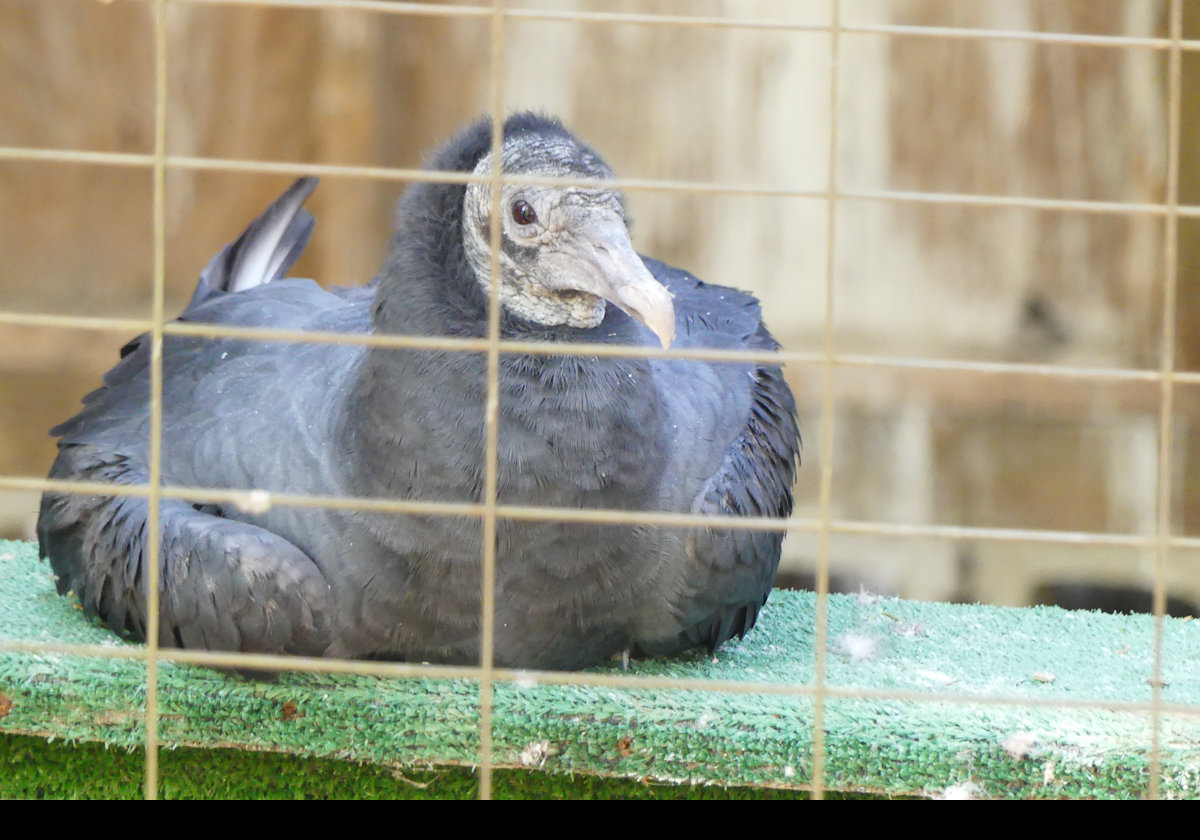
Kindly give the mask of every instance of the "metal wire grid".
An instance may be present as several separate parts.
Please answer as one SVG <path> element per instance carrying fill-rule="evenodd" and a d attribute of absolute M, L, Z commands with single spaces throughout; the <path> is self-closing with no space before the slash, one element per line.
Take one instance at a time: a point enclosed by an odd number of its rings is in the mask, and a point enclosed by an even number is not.
<path fill-rule="evenodd" d="M 1178 200 L 1182 52 L 1200 50 L 1200 41 L 1182 39 L 1182 0 L 1169 1 L 1169 38 L 1149 38 L 890 25 L 842 26 L 840 0 L 833 0 L 829 25 L 717 17 L 510 9 L 500 0 L 489 6 L 455 7 L 375 0 L 142 0 L 152 6 L 155 65 L 154 152 L 137 154 L 0 147 L 0 159 L 80 163 L 151 168 L 153 175 L 154 280 L 151 319 L 81 317 L 0 311 L 0 323 L 152 334 L 150 481 L 134 487 L 0 475 L 0 489 L 144 496 L 150 509 L 147 559 L 149 592 L 148 641 L 142 649 L 0 641 L 0 649 L 147 661 L 145 796 L 158 797 L 157 666 L 160 660 L 224 667 L 471 679 L 480 684 L 479 796 L 491 797 L 491 688 L 498 679 L 635 688 L 665 688 L 813 697 L 814 705 L 812 770 L 808 787 L 818 799 L 824 792 L 824 702 L 832 697 L 1149 712 L 1152 722 L 1150 797 L 1159 794 L 1160 720 L 1163 713 L 1200 715 L 1200 708 L 1162 702 L 1162 620 L 1166 600 L 1165 567 L 1171 549 L 1200 548 L 1200 538 L 1172 536 L 1170 518 L 1174 385 L 1200 383 L 1200 374 L 1174 370 L 1178 224 L 1180 217 L 1200 217 L 1200 206 L 1182 206 Z M 388 14 L 489 18 L 491 23 L 490 96 L 492 114 L 504 114 L 502 83 L 506 21 L 524 19 L 678 27 L 753 28 L 827 33 L 831 39 L 829 177 L 825 191 L 778 189 L 760 186 L 643 179 L 616 179 L 622 189 L 825 199 L 828 212 L 825 319 L 821 352 L 686 351 L 500 341 L 497 287 L 493 283 L 487 339 L 426 338 L 308 333 L 165 322 L 165 172 L 172 169 L 327 175 L 397 181 L 566 183 L 557 180 L 507 177 L 495 169 L 489 178 L 397 168 L 282 163 L 167 155 L 167 3 L 355 10 Z M 1067 200 L 886 190 L 840 190 L 837 181 L 839 46 L 842 34 L 1015 41 L 1167 51 L 1167 200 L 1162 204 Z M 829 540 L 834 533 L 962 540 L 1123 546 L 1155 549 L 1154 604 L 1155 634 L 1150 703 L 1048 700 L 842 688 L 825 684 Z M 836 206 L 850 199 L 1164 217 L 1162 316 L 1160 368 L 1149 370 L 978 362 L 838 354 L 834 334 Z M 497 504 L 498 360 L 501 353 L 575 354 L 787 362 L 821 366 L 819 517 L 743 518 L 610 510 L 580 510 Z M 848 367 L 944 370 L 984 376 L 1009 374 L 1064 379 L 1158 382 L 1160 392 L 1156 531 L 1152 536 L 835 520 L 832 515 L 834 371 Z M 162 342 L 166 334 L 486 352 L 488 377 L 485 496 L 481 504 L 403 501 L 161 486 Z M 816 532 L 818 543 L 815 684 L 803 686 L 599 674 L 515 671 L 493 667 L 491 644 L 494 603 L 494 536 L 497 518 L 692 527 L 712 526 Z M 163 498 L 255 506 L 276 505 L 340 508 L 479 518 L 483 528 L 482 662 L 477 667 L 348 661 L 158 648 L 158 507 Z M 493 190 L 492 273 L 498 277 L 499 190 Z M 498 152 L 502 138 L 499 120 L 493 123 L 493 152 Z"/>

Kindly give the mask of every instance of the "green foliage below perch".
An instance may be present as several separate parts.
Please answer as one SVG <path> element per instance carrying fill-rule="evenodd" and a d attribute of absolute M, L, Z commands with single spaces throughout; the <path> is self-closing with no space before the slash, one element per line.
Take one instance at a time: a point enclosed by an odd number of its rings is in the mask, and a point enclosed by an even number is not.
<path fill-rule="evenodd" d="M 1149 711 L 1043 705 L 1049 703 L 1149 703 L 1155 625 L 1150 617 L 925 603 L 834 595 L 829 600 L 829 644 L 824 715 L 826 785 L 830 790 L 895 795 L 968 794 L 997 797 L 1138 797 L 1149 791 L 1152 721 Z M 160 738 L 165 745 L 206 750 L 163 750 L 162 793 L 180 796 L 471 796 L 478 751 L 478 689 L 471 681 L 286 673 L 275 682 L 246 680 L 203 668 L 162 662 L 159 672 Z M 814 701 L 810 696 L 542 685 L 532 680 L 495 685 L 493 728 L 494 757 L 499 795 L 635 796 L 677 785 L 680 796 L 765 795 L 809 785 Z M 145 665 L 137 661 L 0 651 L 0 733 L 7 766 L 21 768 L 0 791 L 3 796 L 137 796 L 142 741 Z M 814 595 L 776 591 L 752 635 L 709 656 L 634 662 L 629 674 L 790 685 L 814 685 Z M 122 645 L 103 627 L 85 620 L 74 602 L 56 595 L 50 573 L 29 543 L 0 542 L 0 641 Z M 1163 700 L 1170 708 L 1159 718 L 1162 796 L 1191 797 L 1200 785 L 1200 621 L 1164 621 Z M 81 744 L 91 766 L 120 757 L 126 768 L 98 778 L 78 773 L 57 742 L 100 742 L 110 749 Z M 293 787 L 269 782 L 285 763 L 307 781 Z M 880 699 L 878 692 L 916 693 L 930 699 Z M 193 768 L 210 762 L 225 769 L 205 777 Z M 213 782 L 212 778 L 244 776 L 245 787 Z M 972 702 L 971 697 L 1005 697 L 1017 703 Z M 851 689 L 871 693 L 869 697 L 840 696 Z M 621 676 L 617 664 L 599 670 Z M 54 739 L 50 745 L 17 735 Z"/>

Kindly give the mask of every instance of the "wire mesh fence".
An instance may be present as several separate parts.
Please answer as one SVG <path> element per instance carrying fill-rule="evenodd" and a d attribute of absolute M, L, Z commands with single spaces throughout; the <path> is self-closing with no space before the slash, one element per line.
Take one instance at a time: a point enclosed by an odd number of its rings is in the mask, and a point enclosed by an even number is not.
<path fill-rule="evenodd" d="M 153 150 L 138 152 L 0 146 L 0 161 L 127 168 L 151 174 L 152 300 L 148 317 L 111 317 L 0 309 L 0 325 L 92 331 L 115 337 L 147 331 L 156 350 L 151 370 L 150 480 L 146 485 L 122 486 L 0 475 L 0 489 L 142 496 L 150 504 L 148 644 L 136 649 L 5 641 L 0 649 L 142 659 L 147 663 L 145 792 L 152 799 L 159 789 L 157 663 L 167 661 L 226 667 L 473 679 L 480 686 L 479 796 L 490 797 L 492 686 L 498 681 L 529 680 L 530 674 L 494 667 L 492 656 L 497 522 L 512 520 L 777 530 L 809 535 L 815 552 L 818 610 L 814 631 L 815 683 L 808 685 L 713 682 L 588 673 L 538 673 L 537 682 L 775 694 L 813 698 L 813 755 L 807 784 L 817 797 L 825 793 L 823 712 L 830 698 L 891 698 L 908 701 L 1022 705 L 1030 699 L 880 691 L 827 684 L 824 667 L 831 647 L 825 631 L 832 540 L 848 537 L 1132 548 L 1154 553 L 1154 614 L 1164 614 L 1172 552 L 1200 550 L 1200 536 L 1187 535 L 1172 518 L 1180 471 L 1175 427 L 1180 389 L 1200 384 L 1200 372 L 1180 369 L 1176 362 L 1179 220 L 1200 217 L 1200 206 L 1180 203 L 1182 62 L 1200 43 L 1183 37 L 1183 2 L 1165 4 L 1166 37 L 843 22 L 846 3 L 834 0 L 817 22 L 749 12 L 727 16 L 553 9 L 498 0 L 491 6 L 336 0 L 146 0 L 153 42 Z M 498 115 L 512 110 L 504 82 L 506 66 L 527 57 L 512 55 L 506 42 L 513 26 L 569 22 L 595 33 L 613 25 L 712 32 L 760 31 L 821 39 L 828 62 L 829 128 L 822 140 L 825 183 L 817 185 L 750 180 L 618 177 L 613 184 L 626 192 L 766 201 L 792 199 L 818 203 L 824 216 L 825 241 L 819 347 L 762 352 L 613 347 L 501 340 L 496 285 L 492 294 L 487 338 L 477 339 L 297 332 L 172 322 L 166 306 L 169 176 L 176 172 L 326 176 L 389 183 L 491 181 L 562 185 L 562 179 L 517 178 L 496 170 L 489 176 L 455 175 L 413 167 L 279 161 L 173 153 L 167 135 L 174 107 L 169 86 L 180 34 L 171 30 L 171 8 L 178 7 L 236 7 L 476 20 L 488 35 L 486 110 Z M 406 349 L 434 349 L 487 355 L 489 373 L 486 423 L 485 488 L 480 503 L 362 498 L 165 485 L 161 480 L 162 400 L 161 346 L 167 337 L 184 335 L 307 343 L 328 342 Z M 158 647 L 158 511 L 166 498 L 252 507 L 315 507 L 459 517 L 478 522 L 483 534 L 482 660 L 477 667 L 346 661 L 168 649 Z M 845 183 L 839 131 L 844 131 L 845 39 L 850 36 L 927 39 L 1149 52 L 1165 56 L 1165 195 L 1157 202 L 872 188 Z M 813 504 L 788 520 L 751 517 L 714 517 L 632 510 L 564 509 L 499 503 L 497 496 L 498 368 L 502 355 L 520 353 L 777 362 L 804 376 L 820 399 L 805 440 L 815 440 L 820 471 L 806 475 Z M 839 248 L 860 246 L 842 227 L 840 208 L 857 203 L 934 207 L 1004 209 L 1126 218 L 1150 217 L 1161 221 L 1161 313 L 1156 367 L 964 360 L 841 350 L 837 322 Z M 1150 389 L 1156 428 L 1153 527 L 1145 531 L 966 526 L 838 516 L 835 499 L 838 493 L 835 436 L 839 414 L 838 378 L 859 371 L 963 376 L 987 383 L 1009 378 L 1078 384 L 1128 385 Z M 1159 624 L 1149 704 L 1122 704 L 1089 697 L 1080 706 L 1147 712 L 1154 722 L 1150 795 L 1158 793 L 1158 721 L 1165 711 L 1197 715 L 1197 709 L 1166 704 L 1161 696 L 1162 648 Z M 498 191 L 492 205 L 492 272 L 496 277 L 499 257 Z M 492 139 L 495 160 L 503 140 L 497 121 Z"/>

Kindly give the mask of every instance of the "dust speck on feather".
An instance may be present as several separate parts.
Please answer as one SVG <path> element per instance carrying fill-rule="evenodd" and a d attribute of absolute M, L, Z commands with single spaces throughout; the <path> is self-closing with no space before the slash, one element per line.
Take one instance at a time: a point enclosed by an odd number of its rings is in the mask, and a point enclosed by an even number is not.
<path fill-rule="evenodd" d="M 256 489 L 245 493 L 241 493 L 235 496 L 234 503 L 242 511 L 253 514 L 263 514 L 270 510 L 272 504 L 270 492 L 260 489 Z"/>
<path fill-rule="evenodd" d="M 1041 683 L 1053 683 L 1056 679 L 1056 675 L 1047 671 L 1037 671 L 1030 674 L 1030 678 L 1035 681 Z"/>

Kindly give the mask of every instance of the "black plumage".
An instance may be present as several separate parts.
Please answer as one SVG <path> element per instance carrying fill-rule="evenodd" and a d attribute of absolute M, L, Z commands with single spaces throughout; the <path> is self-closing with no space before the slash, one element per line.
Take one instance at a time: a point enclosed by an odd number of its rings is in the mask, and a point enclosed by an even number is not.
<path fill-rule="evenodd" d="M 484 471 L 486 356 L 477 353 L 171 336 L 163 342 L 163 484 L 421 500 L 481 502 Z M 164 499 L 161 503 L 160 644 L 198 648 L 477 663 L 479 655 L 481 526 L 478 519 L 274 506 L 265 510 Z M 799 442 L 792 396 L 776 365 L 567 356 L 503 354 L 500 361 L 499 502 L 512 504 L 787 517 Z M 773 531 L 500 521 L 497 536 L 495 662 L 509 667 L 577 668 L 623 651 L 657 655 L 717 645 L 751 628 L 774 580 L 783 534 Z M 312 217 L 300 207 L 316 182 L 302 178 L 207 267 L 181 321 L 294 329 L 460 336 L 486 335 L 490 186 L 422 183 L 411 186 L 399 203 L 399 222 L 380 276 L 365 288 L 324 290 L 311 281 L 283 277 L 311 235 Z M 502 192 L 501 295 L 504 338 L 645 346 L 775 349 L 755 298 L 632 253 L 620 193 L 595 182 L 580 188 L 507 185 Z M 142 498 L 49 493 L 43 499 L 38 528 L 41 549 L 68 590 L 119 634 L 145 637 L 144 546 L 148 503 Z M 150 341 L 143 335 L 123 348 L 121 360 L 77 415 L 52 431 L 61 437 L 51 476 L 136 485 L 148 481 Z M 603 160 L 553 119 L 523 113 L 506 121 L 503 165 L 508 172 L 610 178 Z M 430 159 L 431 169 L 490 172 L 490 122 L 469 126 Z"/>

